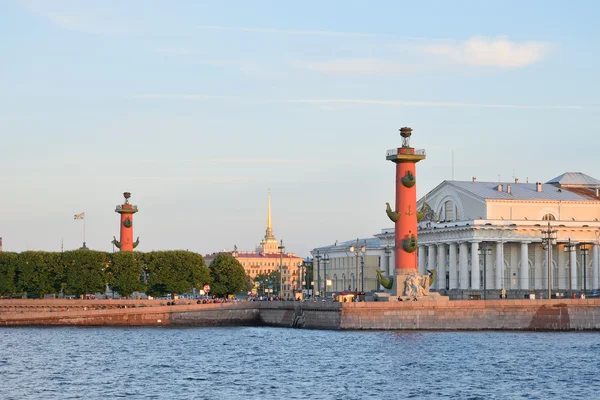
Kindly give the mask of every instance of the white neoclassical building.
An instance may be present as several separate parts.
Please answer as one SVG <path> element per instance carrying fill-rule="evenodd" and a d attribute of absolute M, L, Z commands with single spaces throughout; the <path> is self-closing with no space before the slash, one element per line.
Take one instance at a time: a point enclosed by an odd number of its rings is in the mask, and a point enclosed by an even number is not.
<path fill-rule="evenodd" d="M 432 209 L 419 223 L 419 271 L 436 269 L 435 288 L 456 298 L 471 298 L 481 296 L 485 288 L 489 298 L 497 298 L 504 288 L 512 298 L 532 294 L 547 296 L 549 286 L 553 295 L 569 295 L 573 292 L 597 290 L 599 285 L 598 242 L 600 231 L 600 181 L 581 173 L 565 173 L 545 183 L 520 183 L 516 180 L 510 183 L 467 181 L 444 181 L 418 202 L 419 209 L 427 205 Z M 549 229 L 552 237 L 550 249 L 542 242 Z M 548 261 L 550 253 L 550 285 L 548 285 Z"/>
<path fill-rule="evenodd" d="M 553 296 L 568 296 L 572 293 L 591 292 L 599 289 L 600 181 L 581 173 L 565 173 L 545 183 L 495 182 L 463 181 L 444 181 L 417 202 L 418 209 L 426 212 L 419 223 L 418 248 L 418 262 L 420 273 L 435 269 L 436 279 L 432 288 L 455 299 L 484 298 L 484 288 L 488 299 L 498 298 L 504 288 L 510 298 L 522 298 L 533 294 L 546 298 L 548 294 L 548 259 L 550 253 L 550 290 Z M 314 249 L 312 255 L 328 253 L 327 275 L 332 285 L 328 292 L 355 285 L 355 254 L 348 250 L 355 240 Z M 366 292 L 377 287 L 375 269 L 381 269 L 392 276 L 394 263 L 394 228 L 387 228 L 367 241 L 368 266 L 364 268 Z M 550 230 L 550 248 L 543 242 L 544 232 Z"/>

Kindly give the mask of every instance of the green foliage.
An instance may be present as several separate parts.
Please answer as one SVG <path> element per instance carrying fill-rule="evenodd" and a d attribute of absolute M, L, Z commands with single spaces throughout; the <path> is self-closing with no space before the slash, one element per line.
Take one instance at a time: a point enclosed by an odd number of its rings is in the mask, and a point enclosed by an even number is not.
<path fill-rule="evenodd" d="M 211 293 L 219 297 L 242 292 L 246 287 L 246 274 L 244 268 L 238 260 L 228 253 L 220 253 L 215 258 L 210 265 L 210 277 L 212 281 L 211 288 Z"/>
<path fill-rule="evenodd" d="M 18 253 L 15 260 L 16 274 L 16 292 L 39 295 L 40 297 L 44 294 L 58 293 L 60 289 L 60 283 L 63 278 L 63 269 L 60 262 L 60 253 L 29 251 Z"/>
<path fill-rule="evenodd" d="M 0 295 L 27 294 L 38 296 L 61 292 L 78 296 L 89 293 L 104 293 L 107 282 L 115 291 L 124 296 L 129 296 L 132 292 L 145 290 L 149 295 L 162 295 L 168 293 L 185 293 L 195 288 L 200 289 L 205 284 L 212 284 L 211 293 L 220 296 L 251 290 L 252 283 L 239 262 L 228 254 L 218 255 L 209 271 L 201 254 L 185 251 L 160 251 L 147 253 L 129 252 L 110 253 L 87 250 L 76 250 L 62 253 L 39 252 L 31 251 L 19 253 L 0 252 Z M 270 278 L 278 290 L 279 274 L 276 270 Z M 147 286 L 143 279 L 148 278 Z"/>
<path fill-rule="evenodd" d="M 16 292 L 16 262 L 17 254 L 8 252 L 0 252 L 0 296 L 9 296 Z"/>
<path fill-rule="evenodd" d="M 154 296 L 161 295 L 168 293 L 183 293 L 191 291 L 194 288 L 199 288 L 205 284 L 210 282 L 210 276 L 203 257 L 199 254 L 187 251 L 180 251 L 158 251 L 145 253 L 144 260 L 149 277 L 148 288 L 147 293 Z"/>
<path fill-rule="evenodd" d="M 65 281 L 64 290 L 65 294 L 73 294 L 77 296 L 88 293 L 104 292 L 106 284 L 111 276 L 107 275 L 109 264 L 109 258 L 107 253 L 103 252 L 87 250 L 75 250 L 62 253 L 62 263 L 65 270 Z"/>
<path fill-rule="evenodd" d="M 118 292 L 121 296 L 128 297 L 134 292 L 144 290 L 145 286 L 141 279 L 143 260 L 143 254 L 136 252 L 118 252 L 110 255 L 110 264 L 106 271 L 107 279 L 108 283 L 111 284 L 113 290 Z"/>
<path fill-rule="evenodd" d="M 265 289 L 268 289 L 270 285 L 273 290 L 272 295 L 276 296 L 280 294 L 280 286 L 281 282 L 280 278 L 281 276 L 278 270 L 274 270 L 267 274 L 259 274 L 255 276 L 254 280 L 255 284 L 258 283 L 258 292 L 261 294 L 265 294 Z M 268 294 L 271 295 L 271 293 Z"/>

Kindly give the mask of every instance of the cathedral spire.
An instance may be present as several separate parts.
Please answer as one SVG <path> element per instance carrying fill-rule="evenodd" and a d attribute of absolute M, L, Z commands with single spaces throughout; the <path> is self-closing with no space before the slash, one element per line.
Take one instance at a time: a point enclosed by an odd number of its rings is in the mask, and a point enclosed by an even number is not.
<path fill-rule="evenodd" d="M 268 211 L 267 222 L 266 233 L 265 238 L 269 239 L 270 238 L 274 238 L 272 230 L 271 209 L 271 195 L 270 190 L 269 188 L 268 195 Z"/>

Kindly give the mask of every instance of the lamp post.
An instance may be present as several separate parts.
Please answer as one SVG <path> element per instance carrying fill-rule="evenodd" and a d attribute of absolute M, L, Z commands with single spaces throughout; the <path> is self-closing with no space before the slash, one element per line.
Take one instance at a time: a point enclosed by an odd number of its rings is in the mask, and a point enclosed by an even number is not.
<path fill-rule="evenodd" d="M 285 246 L 283 245 L 283 241 L 281 238 L 280 245 L 278 247 L 280 255 L 280 263 L 279 267 L 280 277 L 280 290 L 279 297 L 280 295 L 282 299 L 283 297 L 283 286 L 282 267 L 282 260 L 283 254 L 285 251 Z"/>
<path fill-rule="evenodd" d="M 357 291 L 361 291 L 365 289 L 362 287 L 358 287 L 359 285 L 359 272 L 360 274 L 359 268 L 358 257 L 366 252 L 366 245 L 359 246 L 359 239 L 357 238 L 356 242 L 356 246 L 352 245 L 349 249 L 350 252 L 355 254 L 356 263 L 355 290 Z"/>
<path fill-rule="evenodd" d="M 312 263 L 311 258 L 307 257 L 302 261 L 303 271 L 302 284 L 303 286 L 307 284 L 308 278 L 308 273 L 309 269 L 312 265 Z M 307 296 L 308 294 L 308 289 L 307 291 Z"/>
<path fill-rule="evenodd" d="M 568 252 L 569 254 L 569 263 L 571 264 L 571 260 L 572 260 L 571 254 L 575 249 L 575 244 L 572 244 L 571 239 L 571 238 L 568 239 L 568 243 L 564 248 L 564 252 Z M 575 267 L 572 265 L 569 265 L 569 288 L 570 294 L 568 295 L 572 298 L 573 294 L 572 281 L 572 269 Z"/>
<path fill-rule="evenodd" d="M 327 263 L 330 261 L 329 256 L 326 252 L 323 257 L 324 271 L 324 282 L 323 297 L 326 301 L 327 297 Z"/>
<path fill-rule="evenodd" d="M 548 259 L 547 263 L 548 295 L 548 299 L 551 299 L 552 279 L 551 273 L 552 255 L 552 246 L 556 240 L 556 230 L 552 230 L 551 226 L 549 221 L 547 230 L 542 230 L 542 240 L 547 250 L 547 259 Z"/>
<path fill-rule="evenodd" d="M 586 257 L 589 250 L 587 247 L 587 243 L 581 243 L 580 248 L 580 250 L 583 256 L 583 291 L 586 296 L 587 296 L 587 282 L 586 271 L 587 267 L 586 262 Z"/>
<path fill-rule="evenodd" d="M 317 280 L 316 285 L 317 289 L 315 292 L 313 287 L 313 295 L 320 295 L 320 261 L 322 257 L 320 254 L 319 249 L 318 251 L 317 249 L 316 254 L 314 257 L 317 261 Z"/>
<path fill-rule="evenodd" d="M 486 264 L 487 256 L 492 254 L 492 249 L 488 248 L 486 242 L 481 242 L 481 246 L 478 250 L 478 254 L 483 256 L 483 296 L 484 300 L 487 300 L 487 283 L 486 270 L 487 272 Z"/>
<path fill-rule="evenodd" d="M 364 251 L 363 251 L 360 258 L 361 260 L 361 291 L 365 292 L 364 291 Z"/>

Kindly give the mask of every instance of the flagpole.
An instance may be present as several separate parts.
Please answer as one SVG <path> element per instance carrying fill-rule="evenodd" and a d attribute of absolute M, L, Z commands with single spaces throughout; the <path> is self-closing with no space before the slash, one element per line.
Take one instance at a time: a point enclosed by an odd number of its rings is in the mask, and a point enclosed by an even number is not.
<path fill-rule="evenodd" d="M 83 226 L 83 242 L 85 245 L 86 240 L 85 233 L 85 214 L 83 220 L 84 221 Z"/>

